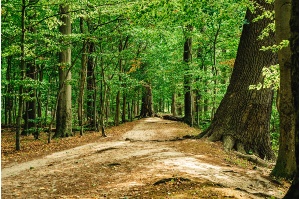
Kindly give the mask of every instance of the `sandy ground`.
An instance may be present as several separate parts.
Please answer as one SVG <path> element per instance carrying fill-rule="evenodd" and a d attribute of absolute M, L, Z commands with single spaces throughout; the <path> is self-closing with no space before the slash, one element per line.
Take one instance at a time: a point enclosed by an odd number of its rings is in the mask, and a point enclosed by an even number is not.
<path fill-rule="evenodd" d="M 2 198 L 134 198 L 271 198 L 283 198 L 287 187 L 273 182 L 267 177 L 271 169 L 257 167 L 253 169 L 230 163 L 230 156 L 223 151 L 218 144 L 208 142 L 204 140 L 177 140 L 178 134 L 184 134 L 172 125 L 176 122 L 153 118 L 147 118 L 139 121 L 133 129 L 118 137 L 89 144 L 56 153 L 31 161 L 18 164 L 11 164 L 2 169 L 1 175 L 2 183 Z M 163 179 L 165 183 L 157 183 Z"/>

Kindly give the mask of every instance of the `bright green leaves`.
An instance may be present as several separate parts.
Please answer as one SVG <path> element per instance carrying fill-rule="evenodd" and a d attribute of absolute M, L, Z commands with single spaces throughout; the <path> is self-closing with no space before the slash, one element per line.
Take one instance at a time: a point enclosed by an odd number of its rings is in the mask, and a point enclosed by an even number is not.
<path fill-rule="evenodd" d="M 275 53 L 276 52 L 277 52 L 283 48 L 288 47 L 289 43 L 289 41 L 287 40 L 283 40 L 279 43 L 281 44 L 271 46 L 267 46 L 266 48 L 266 46 L 262 46 L 262 49 L 260 50 L 265 51 L 270 50 Z"/>
<path fill-rule="evenodd" d="M 271 88 L 275 90 L 279 89 L 280 78 L 279 71 L 279 65 L 277 64 L 278 65 L 273 65 L 269 67 L 264 67 L 262 71 L 263 77 L 263 83 L 259 83 L 256 85 L 251 85 L 250 84 L 249 89 L 254 89 L 258 90 L 266 88 Z"/>

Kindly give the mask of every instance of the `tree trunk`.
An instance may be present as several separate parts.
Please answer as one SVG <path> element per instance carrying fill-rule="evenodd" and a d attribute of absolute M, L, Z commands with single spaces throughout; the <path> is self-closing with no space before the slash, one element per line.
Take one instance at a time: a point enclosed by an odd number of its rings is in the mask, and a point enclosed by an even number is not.
<path fill-rule="evenodd" d="M 62 50 L 59 54 L 59 85 L 58 102 L 56 118 L 56 131 L 53 137 L 67 137 L 72 135 L 72 115 L 71 86 L 69 82 L 71 79 L 71 73 L 70 69 L 71 65 L 71 50 L 70 46 L 66 43 L 67 47 Z M 60 18 L 63 23 L 60 27 L 60 32 L 62 36 L 66 36 L 71 34 L 71 23 L 69 10 L 69 6 L 65 4 L 66 5 L 60 5 L 60 12 L 61 18 Z M 61 41 L 64 42 L 64 40 Z"/>
<path fill-rule="evenodd" d="M 257 10 L 255 15 L 248 10 L 246 11 L 246 20 L 250 24 L 244 24 L 233 72 L 231 78 L 227 91 L 218 108 L 210 127 L 199 135 L 207 137 L 212 141 L 222 140 L 226 150 L 231 150 L 233 147 L 241 152 L 253 152 L 262 158 L 275 160 L 275 155 L 271 148 L 269 126 L 271 114 L 273 93 L 271 89 L 263 88 L 259 90 L 249 90 L 249 86 L 263 81 L 261 72 L 263 67 L 276 64 L 276 56 L 274 53 L 260 50 L 263 45 L 268 46 L 273 45 L 273 35 L 263 41 L 258 39 L 259 34 L 270 21 L 265 19 L 260 20 L 254 23 L 251 21 L 262 12 Z M 262 1 L 258 1 L 263 7 L 269 10 L 273 10 L 273 6 Z"/>
<path fill-rule="evenodd" d="M 290 179 L 293 177 L 296 170 L 295 151 L 295 136 L 294 134 L 296 126 L 295 125 L 295 120 L 290 118 L 295 118 L 295 108 L 293 102 L 293 96 L 291 84 L 292 79 L 291 74 L 292 65 L 291 54 L 291 50 L 289 47 L 285 47 L 278 52 L 278 56 L 280 68 L 280 74 L 279 107 L 280 126 L 279 149 L 276 165 L 272 172 L 272 175 L 279 177 Z M 289 40 L 291 35 L 289 22 L 291 15 L 291 0 L 275 0 L 275 12 L 276 34 L 276 40 L 278 44 L 283 40 Z"/>
<path fill-rule="evenodd" d="M 24 0 L 22 0 L 22 4 L 21 21 L 21 28 L 22 32 L 20 42 L 21 52 L 20 71 L 21 81 L 25 79 L 25 75 L 26 75 L 25 71 L 26 71 L 25 52 L 25 33 L 26 29 L 25 24 L 25 17 L 26 1 Z M 21 121 L 23 113 L 23 84 L 20 84 L 19 89 L 18 113 L 16 121 L 17 128 L 16 129 L 16 149 L 18 152 L 21 148 L 20 143 L 21 125 Z"/>
<path fill-rule="evenodd" d="M 153 109 L 153 103 L 152 90 L 151 85 L 144 85 L 144 87 L 142 99 L 142 104 L 140 116 L 142 118 L 149 117 L 153 117 L 154 114 Z"/>
<path fill-rule="evenodd" d="M 177 114 L 178 116 L 182 116 L 182 111 L 183 113 L 182 109 L 182 105 L 181 100 L 178 100 L 176 107 L 177 107 Z M 182 93 L 178 92 L 178 95 L 177 95 L 179 99 L 181 98 L 181 94 Z"/>
<path fill-rule="evenodd" d="M 124 90 L 123 95 L 123 101 L 122 105 L 123 103 L 122 108 L 122 123 L 125 123 L 126 121 L 126 94 Z M 128 110 L 129 112 L 129 109 Z"/>
<path fill-rule="evenodd" d="M 292 7 L 290 25 L 291 37 L 290 42 L 290 46 L 292 53 L 291 57 L 292 61 L 291 60 L 292 65 L 291 72 L 291 80 L 292 78 L 291 84 L 293 96 L 293 100 L 294 106 L 296 112 L 294 116 L 295 124 L 294 132 L 295 136 L 295 144 L 296 170 L 292 184 L 285 197 L 283 198 L 286 199 L 295 198 L 299 198 L 299 127 L 299 72 L 299 1 L 297 0 L 292 0 Z"/>
<path fill-rule="evenodd" d="M 120 111 L 120 91 L 118 91 L 116 97 L 116 109 L 114 122 L 115 126 L 118 126 L 119 125 Z"/>
<path fill-rule="evenodd" d="M 176 109 L 176 93 L 175 90 L 172 94 L 172 98 L 171 111 L 172 114 L 175 118 L 177 116 Z"/>
<path fill-rule="evenodd" d="M 190 68 L 189 63 L 191 62 L 192 58 L 192 38 L 189 34 L 188 36 L 187 34 L 184 46 L 183 60 L 185 65 L 184 86 L 184 122 L 191 126 L 193 126 L 192 107 L 192 99 L 191 80 Z M 188 26 L 187 29 L 188 34 L 193 30 L 193 27 L 192 26 Z"/>
<path fill-rule="evenodd" d="M 5 124 L 8 125 L 12 125 L 12 117 L 13 101 L 13 97 L 11 96 L 13 93 L 13 88 L 11 82 L 11 80 L 12 58 L 10 55 L 7 59 L 7 64 L 6 79 L 8 82 L 8 84 L 6 88 L 5 105 Z"/>
<path fill-rule="evenodd" d="M 25 102 L 24 101 L 25 108 L 24 119 L 25 123 L 24 128 L 21 134 L 26 136 L 32 133 L 33 133 L 36 139 L 38 139 L 38 136 L 36 126 L 36 88 L 30 87 L 32 88 L 27 89 L 27 91 L 25 92 L 29 93 L 30 100 Z M 34 63 L 27 63 L 26 69 L 27 68 L 28 70 L 26 76 L 32 80 L 35 81 L 36 79 L 36 67 Z"/>
<path fill-rule="evenodd" d="M 87 42 L 85 41 L 83 41 L 83 46 L 81 63 L 80 84 L 78 100 L 78 118 L 80 129 L 80 135 L 82 136 L 84 131 L 83 126 L 83 112 L 84 90 L 87 73 Z M 82 18 L 80 18 L 80 28 L 82 35 L 84 32 L 84 23 L 83 25 L 84 19 Z"/>
<path fill-rule="evenodd" d="M 86 77 L 87 83 L 87 117 L 89 122 L 89 126 L 93 128 L 96 126 L 94 126 L 96 118 L 95 112 L 94 110 L 96 105 L 95 98 L 96 87 L 95 78 L 95 59 L 93 54 L 95 51 L 95 44 L 92 42 L 88 42 L 88 54 L 89 52 L 87 63 L 87 79 Z"/>

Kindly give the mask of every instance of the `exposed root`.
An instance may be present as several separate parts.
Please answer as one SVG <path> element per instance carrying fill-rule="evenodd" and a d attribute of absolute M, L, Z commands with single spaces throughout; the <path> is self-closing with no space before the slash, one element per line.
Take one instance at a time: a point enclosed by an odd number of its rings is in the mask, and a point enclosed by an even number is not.
<path fill-rule="evenodd" d="M 172 178 L 165 178 L 158 181 L 153 184 L 154 185 L 164 184 L 164 183 L 173 181 L 175 182 L 190 181 L 191 181 L 190 179 L 181 177 L 174 177 Z"/>
<path fill-rule="evenodd" d="M 245 159 L 254 163 L 258 165 L 259 166 L 265 167 L 269 167 L 273 164 L 271 164 L 258 157 L 254 155 L 243 154 L 243 153 L 236 151 L 235 154 L 239 157 Z"/>

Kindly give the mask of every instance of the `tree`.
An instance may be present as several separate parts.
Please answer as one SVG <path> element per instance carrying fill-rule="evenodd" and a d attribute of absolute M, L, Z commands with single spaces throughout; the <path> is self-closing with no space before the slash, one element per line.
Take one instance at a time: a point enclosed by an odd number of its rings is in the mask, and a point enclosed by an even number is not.
<path fill-rule="evenodd" d="M 249 86 L 253 84 L 257 84 L 263 80 L 261 72 L 263 67 L 276 64 L 276 56 L 273 52 L 259 51 L 263 45 L 271 45 L 273 41 L 273 35 L 263 41 L 257 39 L 262 30 L 269 24 L 269 20 L 265 18 L 256 22 L 252 20 L 262 13 L 261 9 L 251 12 L 248 8 L 245 19 L 246 23 L 244 24 L 232 75 L 227 91 L 218 108 L 211 124 L 204 132 L 199 135 L 200 137 L 204 136 L 209 138 L 209 140 L 214 141 L 222 140 L 226 150 L 230 150 L 234 148 L 242 152 L 253 152 L 262 158 L 271 159 L 275 159 L 275 155 L 271 148 L 270 139 L 269 126 L 273 93 L 271 89 L 249 90 Z M 273 6 L 267 3 L 263 0 L 257 0 L 253 2 L 267 10 L 273 10 Z"/>
<path fill-rule="evenodd" d="M 25 79 L 26 70 L 26 66 L 25 57 L 26 56 L 25 51 L 25 36 L 26 28 L 25 24 L 26 12 L 26 1 L 24 0 L 22 0 L 21 24 L 21 28 L 22 32 L 20 42 L 21 53 L 20 70 L 21 81 Z M 24 89 L 22 83 L 19 86 L 19 93 L 18 114 L 16 124 L 17 124 L 16 133 L 16 150 L 20 150 L 21 149 L 20 142 L 21 126 L 21 122 L 23 111 L 23 93 Z"/>
<path fill-rule="evenodd" d="M 70 82 L 71 78 L 71 50 L 69 42 L 66 37 L 71 34 L 71 22 L 69 10 L 69 5 L 65 4 L 60 5 L 60 12 L 62 24 L 60 27 L 60 31 L 62 35 L 62 41 L 65 45 L 62 50 L 59 54 L 59 83 L 58 102 L 56 120 L 56 131 L 53 137 L 67 137 L 72 135 L 72 123 L 71 88 Z"/>
<path fill-rule="evenodd" d="M 141 111 L 140 116 L 140 117 L 144 118 L 145 117 L 153 117 L 154 115 L 153 106 L 153 102 L 152 89 L 150 84 L 147 84 L 143 86 L 142 103 Z"/>
<path fill-rule="evenodd" d="M 294 130 L 295 138 L 295 147 L 296 167 L 297 165 L 296 171 L 292 184 L 285 197 L 283 198 L 286 199 L 295 198 L 299 198 L 299 128 L 298 130 L 299 124 L 299 1 L 297 0 L 292 0 L 292 7 L 290 25 L 291 36 L 290 43 L 290 47 L 292 52 L 291 59 L 292 66 L 291 71 L 291 75 L 292 79 L 291 84 L 293 96 L 293 100 L 295 111 L 296 111 L 295 116 L 295 126 Z"/>
<path fill-rule="evenodd" d="M 36 139 L 38 139 L 38 133 L 36 127 L 36 87 L 35 89 L 33 85 L 30 85 L 26 90 L 26 92 L 30 94 L 29 95 L 28 99 L 24 101 L 25 108 L 24 119 L 25 122 L 23 131 L 22 131 L 21 135 L 28 135 L 32 133 L 33 133 Z M 26 61 L 26 69 L 27 67 L 26 75 L 27 79 L 30 79 L 33 83 L 37 78 L 37 70 L 35 62 L 35 58 L 30 57 L 31 61 Z M 33 35 L 37 32 L 36 31 L 34 27 L 32 27 L 32 23 L 31 21 L 36 17 L 36 13 L 35 9 L 27 9 L 26 17 L 29 23 L 28 27 L 27 28 L 29 34 Z M 36 0 L 30 0 L 28 4 L 34 4 Z M 29 43 L 35 43 L 34 39 L 30 38 Z"/>
<path fill-rule="evenodd" d="M 191 87 L 192 79 L 190 72 L 190 63 L 192 60 L 192 39 L 191 35 L 190 35 L 193 29 L 194 28 L 190 25 L 185 29 L 187 29 L 186 32 L 184 47 L 183 58 L 185 68 L 184 83 L 184 120 L 188 125 L 193 126 L 192 104 L 192 91 Z"/>
<path fill-rule="evenodd" d="M 291 53 L 292 55 L 292 49 L 288 47 L 283 47 L 278 53 L 278 57 L 280 69 L 280 79 L 279 104 L 280 126 L 279 150 L 276 165 L 271 174 L 277 177 L 283 177 L 289 179 L 293 177 L 296 170 L 295 157 L 295 136 L 294 134 L 296 126 L 295 124 L 296 120 L 294 120 L 296 114 L 295 109 L 293 102 L 293 96 L 291 84 L 292 80 L 291 74 L 292 66 Z M 289 22 L 291 17 L 291 0 L 276 0 L 275 3 L 275 14 L 276 34 L 276 38 L 278 45 L 281 41 L 285 40 L 289 40 L 291 35 L 290 26 Z"/>

